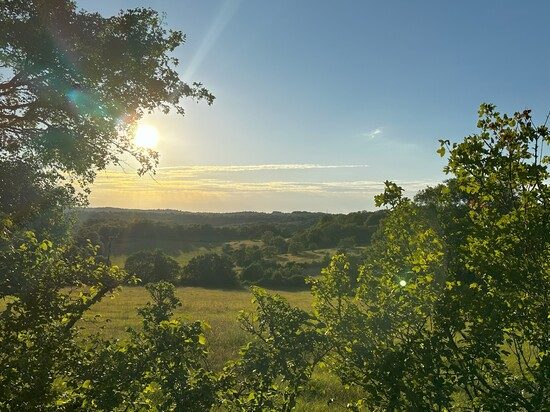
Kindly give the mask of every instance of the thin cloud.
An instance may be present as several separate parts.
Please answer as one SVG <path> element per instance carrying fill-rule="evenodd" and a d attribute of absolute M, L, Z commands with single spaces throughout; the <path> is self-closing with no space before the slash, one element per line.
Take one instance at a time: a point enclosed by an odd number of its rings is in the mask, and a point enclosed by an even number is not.
<path fill-rule="evenodd" d="M 206 166 L 202 165 L 165 168 L 158 169 L 154 179 L 148 176 L 139 177 L 135 173 L 118 170 L 110 170 L 98 175 L 92 189 L 90 203 L 94 206 L 123 206 L 131 204 L 141 208 L 172 208 L 190 210 L 199 210 L 276 209 L 313 209 L 322 204 L 332 204 L 331 209 L 338 210 L 344 208 L 352 210 L 351 204 L 357 204 L 357 210 L 367 207 L 375 207 L 372 203 L 373 196 L 385 190 L 382 181 L 365 179 L 364 170 L 368 165 L 264 164 L 239 166 L 229 165 Z M 440 182 L 428 180 L 403 180 L 395 182 L 405 189 L 405 193 L 410 196 L 429 185 L 432 186 Z M 354 169 L 353 173 L 331 173 L 339 169 Z M 327 169 L 324 174 L 314 173 L 317 169 Z"/>
<path fill-rule="evenodd" d="M 369 195 L 381 192 L 384 187 L 383 182 L 366 180 L 313 182 L 309 181 L 291 181 L 269 180 L 259 182 L 243 181 L 237 181 L 228 179 L 194 178 L 181 171 L 170 170 L 169 172 L 160 170 L 154 180 L 146 177 L 139 177 L 133 174 L 116 171 L 107 173 L 98 177 L 93 187 L 93 192 L 97 191 L 117 193 L 130 192 L 149 192 L 164 193 L 171 192 L 184 192 L 233 193 L 301 193 L 305 194 L 320 193 L 333 194 L 352 193 Z M 397 183 L 404 187 L 406 192 L 415 192 L 424 188 L 429 185 L 434 185 L 439 182 L 424 180 L 416 181 L 398 181 Z"/>
<path fill-rule="evenodd" d="M 366 168 L 370 166 L 366 165 L 331 165 L 309 164 L 259 164 L 257 165 L 198 165 L 180 166 L 159 168 L 159 170 L 172 172 L 173 171 L 195 175 L 202 173 L 225 172 L 249 172 L 269 170 L 277 171 L 278 170 L 302 170 L 325 169 L 338 169 L 361 168 Z"/>
<path fill-rule="evenodd" d="M 362 136 L 368 139 L 371 140 L 382 134 L 382 129 L 380 128 L 376 128 L 376 129 L 370 131 L 370 132 L 362 134 L 364 135 Z"/>

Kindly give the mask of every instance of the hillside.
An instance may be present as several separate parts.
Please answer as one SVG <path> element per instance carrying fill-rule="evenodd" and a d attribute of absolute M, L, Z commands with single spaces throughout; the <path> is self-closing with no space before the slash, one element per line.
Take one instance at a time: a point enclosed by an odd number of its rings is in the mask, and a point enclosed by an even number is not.
<path fill-rule="evenodd" d="M 278 212 L 276 211 L 270 213 L 249 211 L 221 213 L 195 212 L 180 211 L 168 209 L 156 210 L 124 209 L 118 208 L 102 207 L 104 208 L 82 208 L 77 211 L 78 220 L 81 222 L 97 219 L 104 220 L 115 220 L 126 221 L 147 220 L 171 224 L 184 225 L 236 226 L 241 225 L 268 224 L 294 224 L 297 226 L 309 226 L 327 214 L 320 212 L 315 212 L 297 211 L 289 213 Z"/>

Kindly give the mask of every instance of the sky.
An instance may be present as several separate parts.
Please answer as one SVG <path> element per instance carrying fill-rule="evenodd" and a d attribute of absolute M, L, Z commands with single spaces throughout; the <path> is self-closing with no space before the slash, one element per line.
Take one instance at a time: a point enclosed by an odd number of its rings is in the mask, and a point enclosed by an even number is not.
<path fill-rule="evenodd" d="M 183 31 L 188 39 L 174 54 L 182 61 L 179 70 L 185 80 L 203 82 L 216 97 L 214 105 L 186 102 L 186 116 L 152 114 L 142 121 L 159 130 L 158 150 L 162 160 L 155 176 L 138 177 L 131 166 L 103 171 L 92 188 L 91 205 L 136 208 L 165 208 L 194 211 L 283 211 L 302 210 L 340 212 L 374 209 L 373 196 L 382 190 L 384 179 L 395 180 L 410 194 L 446 179 L 442 171 L 445 162 L 435 152 L 440 138 L 456 141 L 474 132 L 479 103 L 494 102 L 502 113 L 532 108 L 536 120 L 543 123 L 550 106 L 550 0 L 423 1 L 221 0 L 140 1 L 118 0 L 80 0 L 77 6 L 106 15 L 116 14 L 118 10 L 146 6 L 165 13 L 166 27 Z"/>

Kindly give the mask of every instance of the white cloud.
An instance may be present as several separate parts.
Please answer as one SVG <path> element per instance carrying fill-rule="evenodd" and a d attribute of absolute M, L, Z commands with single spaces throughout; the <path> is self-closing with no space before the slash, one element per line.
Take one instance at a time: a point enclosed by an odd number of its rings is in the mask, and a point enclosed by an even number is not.
<path fill-rule="evenodd" d="M 99 174 L 92 188 L 91 205 L 97 206 L 137 207 L 142 208 L 172 208 L 188 210 L 328 210 L 357 210 L 374 207 L 372 200 L 373 196 L 383 191 L 384 185 L 382 181 L 369 179 L 361 168 L 366 168 L 366 165 L 267 164 L 263 165 L 226 166 L 222 165 L 206 166 L 187 166 L 158 169 L 154 179 L 149 176 L 140 177 L 135 173 L 118 170 L 110 170 Z M 429 185 L 433 186 L 439 182 L 428 180 L 399 180 L 395 182 L 403 187 L 408 197 Z M 353 169 L 353 173 L 334 173 L 338 168 Z M 320 175 L 315 169 L 330 169 Z M 295 171 L 288 174 L 279 171 Z"/>
<path fill-rule="evenodd" d="M 338 169 L 361 168 L 366 168 L 370 166 L 366 165 L 331 165 L 309 164 L 259 164 L 257 165 L 196 165 L 168 167 L 159 168 L 159 171 L 167 172 L 176 171 L 181 174 L 187 174 L 195 176 L 202 173 L 225 172 L 249 172 L 269 170 L 277 171 L 280 170 L 302 170 L 325 169 Z"/>
<path fill-rule="evenodd" d="M 368 139 L 371 140 L 378 136 L 378 135 L 382 134 L 382 130 L 381 128 L 377 128 L 373 130 L 372 130 L 369 132 L 363 134 L 363 138 L 364 137 Z"/>
<path fill-rule="evenodd" d="M 103 191 L 122 192 L 127 191 L 160 192 L 196 191 L 222 193 L 284 192 L 305 193 L 359 193 L 368 194 L 377 193 L 383 190 L 384 186 L 383 181 L 365 180 L 339 181 L 292 181 L 276 180 L 254 181 L 238 181 L 226 178 L 198 178 L 189 174 L 186 169 L 181 170 L 173 169 L 160 169 L 154 179 L 147 176 L 140 177 L 132 173 L 127 173 L 120 171 L 112 171 L 99 175 L 93 186 L 93 191 Z M 414 192 L 427 186 L 437 184 L 435 181 L 419 180 L 417 181 L 396 181 L 408 192 Z"/>

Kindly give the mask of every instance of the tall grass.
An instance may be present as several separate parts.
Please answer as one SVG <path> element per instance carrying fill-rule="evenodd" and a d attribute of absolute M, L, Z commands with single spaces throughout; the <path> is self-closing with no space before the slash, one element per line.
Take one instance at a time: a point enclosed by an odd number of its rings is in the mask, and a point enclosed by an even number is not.
<path fill-rule="evenodd" d="M 236 357 L 240 347 L 250 339 L 249 335 L 240 328 L 237 317 L 240 310 L 253 310 L 252 296 L 249 290 L 221 290 L 192 287 L 182 287 L 175 290 L 183 305 L 175 311 L 175 315 L 190 321 L 199 320 L 206 322 L 210 327 L 206 332 L 210 352 L 209 361 L 212 367 L 218 370 L 222 368 L 225 362 Z M 84 333 L 97 334 L 113 338 L 124 338 L 128 326 L 139 328 L 141 322 L 136 310 L 150 299 L 144 287 L 124 287 L 121 291 L 95 305 L 80 323 Z M 297 408 L 298 411 L 325 411 L 346 410 L 343 406 L 352 398 L 350 392 L 342 387 L 337 378 L 322 370 L 315 372 L 314 378 L 305 390 Z M 277 291 L 291 304 L 306 310 L 311 308 L 312 298 L 309 291 Z M 335 398 L 336 403 L 328 405 L 327 400 Z"/>

